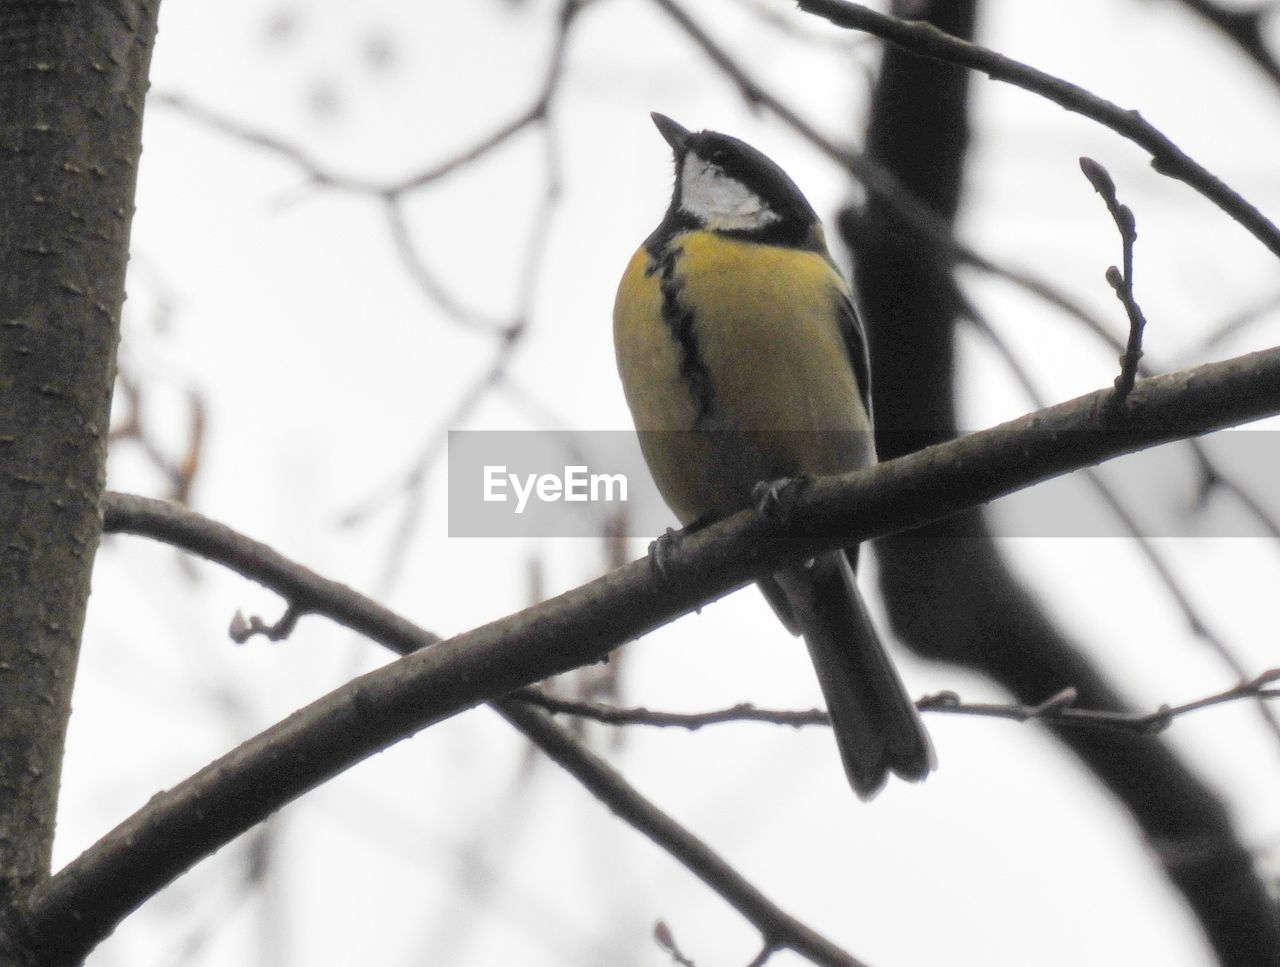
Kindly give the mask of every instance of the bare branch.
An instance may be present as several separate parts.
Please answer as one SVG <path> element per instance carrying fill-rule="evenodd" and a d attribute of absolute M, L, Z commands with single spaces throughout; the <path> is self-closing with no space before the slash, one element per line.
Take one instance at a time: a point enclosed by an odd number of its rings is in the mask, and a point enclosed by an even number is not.
<path fill-rule="evenodd" d="M 342 624 L 397 650 L 404 651 L 431 645 L 441 640 L 340 583 L 323 577 L 292 561 L 270 547 L 200 515 L 167 502 L 123 494 L 111 494 L 103 501 L 104 529 L 108 532 L 126 532 L 148 536 L 226 565 L 254 581 L 282 595 L 296 618 L 304 613 L 342 615 Z"/>
<path fill-rule="evenodd" d="M 1274 1 L 1261 3 L 1253 9 L 1236 9 L 1214 3 L 1210 0 L 1178 0 L 1186 7 L 1214 26 L 1275 82 L 1280 86 L 1280 63 L 1267 45 L 1265 31 L 1265 20 L 1275 13 L 1277 5 Z"/>
<path fill-rule="evenodd" d="M 529 252 L 519 308 L 510 320 L 496 319 L 463 304 L 436 278 L 417 253 L 402 208 L 406 195 L 442 180 L 505 145 L 524 130 L 541 125 L 549 129 L 550 110 L 561 79 L 571 30 L 579 12 L 588 4 L 581 0 L 563 0 L 559 9 L 552 48 L 538 91 L 526 109 L 456 154 L 394 182 L 383 183 L 333 172 L 299 147 L 278 136 L 252 128 L 178 94 L 165 93 L 151 95 L 155 103 L 178 110 L 186 116 L 225 135 L 271 153 L 301 169 L 313 185 L 368 195 L 382 200 L 393 245 L 418 288 L 456 323 L 509 340 L 511 333 L 523 327 L 527 303 L 526 294 L 533 284 L 528 277 L 539 263 L 550 212 L 560 193 L 558 172 L 549 170 L 545 204 L 539 213 Z"/>
<path fill-rule="evenodd" d="M 409 276 L 429 301 L 435 303 L 453 320 L 471 329 L 492 334 L 500 334 L 512 324 L 508 321 L 491 316 L 460 302 L 427 266 L 417 249 L 404 212 L 403 199 L 398 195 L 385 198 L 385 216 L 394 249 Z"/>
<path fill-rule="evenodd" d="M 391 199 L 445 178 L 502 146 L 528 127 L 545 120 L 562 73 L 570 29 L 577 15 L 585 5 L 581 0 L 564 0 L 559 11 L 556 33 L 542 84 L 527 108 L 474 143 L 451 156 L 395 182 L 386 183 L 340 174 L 329 169 L 300 148 L 278 136 L 255 129 L 179 94 L 154 91 L 150 96 L 151 102 L 177 110 L 197 122 L 243 142 L 274 154 L 302 169 L 314 184 Z"/>
<path fill-rule="evenodd" d="M 797 0 L 801 9 L 825 18 L 839 26 L 865 31 L 916 55 L 969 68 L 1041 96 L 1070 111 L 1089 117 L 1148 151 L 1154 170 L 1194 188 L 1262 242 L 1271 251 L 1280 257 L 1280 230 L 1250 203 L 1186 153 L 1136 111 L 1123 109 L 1083 88 L 971 42 L 951 36 L 924 21 L 907 21 L 882 14 L 847 0 Z"/>
<path fill-rule="evenodd" d="M 1272 687 L 1280 680 L 1280 668 L 1275 668 L 1219 692 L 1177 706 L 1163 705 L 1147 714 L 1079 708 L 1075 689 L 1065 689 L 1039 705 L 1031 706 L 1014 703 L 965 703 L 952 691 L 920 698 L 915 704 L 921 711 L 1003 719 L 1019 722 L 1043 721 L 1070 727 L 1117 729 L 1146 735 L 1164 731 L 1175 718 L 1195 711 L 1244 699 L 1280 699 L 1280 689 Z M 829 715 L 822 709 L 798 710 L 763 709 L 744 703 L 718 710 L 690 713 L 661 712 L 642 707 L 623 708 L 596 703 L 561 699 L 536 688 L 522 688 L 508 698 L 535 706 L 549 713 L 571 715 L 610 725 L 678 728 L 694 731 L 713 725 L 736 723 L 761 723 L 793 727 L 830 726 Z"/>
<path fill-rule="evenodd" d="M 300 148 L 275 135 L 255 129 L 178 93 L 153 91 L 148 98 L 152 104 L 174 110 L 204 126 L 244 143 L 276 155 L 301 169 L 312 184 L 360 193 L 383 194 L 388 190 L 375 182 L 334 172 L 317 161 Z"/>
<path fill-rule="evenodd" d="M 1118 229 L 1122 243 L 1122 269 L 1111 265 L 1106 272 L 1106 279 L 1125 309 L 1129 320 L 1129 337 L 1124 353 L 1120 356 L 1121 371 L 1114 383 L 1115 391 L 1107 404 L 1108 415 L 1114 419 L 1121 415 L 1124 401 L 1133 386 L 1143 354 L 1142 340 L 1146 319 L 1136 299 L 1133 286 L 1133 252 L 1137 235 L 1135 218 L 1131 209 L 1119 201 L 1113 179 L 1104 167 L 1093 159 L 1081 157 L 1079 161 L 1082 172 L 1096 191 L 1101 195 Z"/>

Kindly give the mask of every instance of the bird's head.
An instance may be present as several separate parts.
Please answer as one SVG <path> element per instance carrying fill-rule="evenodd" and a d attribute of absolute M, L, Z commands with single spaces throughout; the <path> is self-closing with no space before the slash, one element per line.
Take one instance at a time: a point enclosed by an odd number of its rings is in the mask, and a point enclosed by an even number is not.
<path fill-rule="evenodd" d="M 713 131 L 691 132 L 663 114 L 652 113 L 653 121 L 672 149 L 675 161 L 675 184 L 668 219 L 709 230 L 780 244 L 805 245 L 819 221 L 814 211 L 797 186 L 781 168 L 759 150 L 734 137 Z"/>

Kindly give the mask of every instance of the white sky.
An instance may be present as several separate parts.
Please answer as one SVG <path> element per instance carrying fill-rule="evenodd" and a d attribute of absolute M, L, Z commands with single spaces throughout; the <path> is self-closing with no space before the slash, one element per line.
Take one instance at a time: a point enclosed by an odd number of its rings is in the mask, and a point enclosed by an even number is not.
<path fill-rule="evenodd" d="M 148 111 L 122 364 L 144 385 L 149 421 L 163 446 L 181 452 L 190 390 L 207 402 L 210 427 L 193 505 L 446 635 L 524 606 L 531 559 L 541 559 L 549 594 L 597 575 L 604 553 L 593 541 L 452 541 L 446 536 L 443 464 L 434 471 L 404 568 L 393 585 L 382 580 L 386 553 L 402 523 L 399 501 L 354 529 L 338 526 L 343 514 L 402 477 L 423 442 L 490 360 L 493 342 L 453 323 L 405 276 L 376 200 L 309 187 L 291 164 L 155 103 Z M 667 965 L 648 933 L 660 917 L 699 967 L 747 964 L 759 948 L 755 932 L 709 890 L 534 756 L 493 713 L 477 709 L 397 746 L 286 809 L 275 822 L 279 852 L 266 891 L 247 893 L 238 881 L 246 843 L 234 844 L 144 908 L 92 957 L 91 964 Z M 893 784 L 870 806 L 849 795 L 829 734 L 746 725 L 685 732 L 590 732 L 598 747 L 644 792 L 703 837 L 778 903 L 874 966 L 1210 964 L 1199 935 L 1116 807 L 1040 729 L 994 721 L 932 715 L 941 768 L 921 787 Z M 152 84 L 291 142 L 337 172 L 392 180 L 452 155 L 524 108 L 541 83 L 553 3 L 169 3 L 163 9 Z M 630 425 L 613 364 L 609 314 L 620 269 L 663 213 L 671 179 L 668 150 L 647 119 L 650 109 L 741 136 L 776 158 L 827 216 L 848 194 L 839 172 L 770 117 L 754 116 L 662 14 L 645 0 L 600 0 L 577 25 L 553 116 L 566 191 L 543 254 L 527 336 L 511 376 L 566 427 L 602 430 Z M 312 617 L 286 643 L 232 646 L 224 632 L 236 608 L 274 619 L 281 605 L 261 588 L 142 540 L 109 539 L 100 557 L 70 740 L 57 857 L 63 863 L 162 788 L 386 655 Z M 1133 145 L 1030 95 L 975 78 L 975 135 L 962 235 L 986 254 L 1054 280 L 1122 332 L 1123 316 L 1101 276 L 1120 251 L 1113 224 L 1076 166 L 1081 153 L 1106 163 L 1139 222 L 1137 278 L 1152 365 L 1201 361 L 1198 340 L 1218 322 L 1280 290 L 1272 255 L 1190 191 L 1153 173 Z M 1135 108 L 1273 216 L 1280 215 L 1280 96 L 1171 2 L 991 3 L 984 5 L 982 41 Z M 1230 685 L 1230 676 L 1188 630 L 1127 539 L 1015 539 L 1006 546 L 1048 605 L 1142 706 L 1181 701 Z M 698 711 L 742 701 L 803 709 L 821 702 L 804 653 L 750 590 L 655 633 L 625 652 L 624 702 Z M 499 317 L 512 311 L 544 175 L 542 137 L 531 130 L 475 167 L 415 195 L 407 208 L 426 262 L 460 302 Z M 870 46 L 791 15 L 789 20 L 829 41 L 815 49 L 777 34 L 736 0 L 687 4 L 761 79 L 824 130 L 841 138 L 864 103 Z M 1275 665 L 1277 549 L 1261 541 L 1200 538 L 1157 542 L 1206 615 L 1252 670 Z M 1273 861 L 1280 846 L 1280 750 L 1244 705 L 1185 718 L 1168 733 L 1230 801 L 1247 844 Z M 1110 383 L 1115 361 L 1073 323 L 997 283 L 974 278 L 971 290 L 1055 402 Z M 973 427 L 1021 414 L 1029 405 L 990 350 L 967 336 L 963 408 Z M 952 689 L 971 700 L 1002 698 L 971 675 L 898 656 L 913 693 Z M 491 394 L 465 428 L 541 429 L 519 402 Z M 134 448 L 119 448 L 110 469 L 113 488 L 158 493 L 161 484 Z M 1213 353 L 1231 355 L 1275 340 L 1275 313 Z M 391 50 L 385 70 L 371 65 L 369 46 Z M 295 27 L 273 43 L 267 33 L 284 17 Z M 160 301 L 172 303 L 167 326 L 155 326 Z"/>

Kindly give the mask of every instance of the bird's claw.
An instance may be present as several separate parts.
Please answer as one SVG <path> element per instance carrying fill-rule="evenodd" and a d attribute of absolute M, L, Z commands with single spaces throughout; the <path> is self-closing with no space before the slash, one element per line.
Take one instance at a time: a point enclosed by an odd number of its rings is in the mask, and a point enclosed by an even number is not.
<path fill-rule="evenodd" d="M 672 555 L 679 542 L 679 533 L 670 527 L 650 543 L 648 550 L 649 561 L 654 573 L 662 584 L 666 585 L 671 583 L 669 563 Z"/>
<path fill-rule="evenodd" d="M 757 513 L 765 519 L 783 524 L 789 520 L 800 497 L 813 480 L 809 475 L 802 474 L 794 477 L 787 477 L 758 483 L 752 490 L 752 499 Z"/>

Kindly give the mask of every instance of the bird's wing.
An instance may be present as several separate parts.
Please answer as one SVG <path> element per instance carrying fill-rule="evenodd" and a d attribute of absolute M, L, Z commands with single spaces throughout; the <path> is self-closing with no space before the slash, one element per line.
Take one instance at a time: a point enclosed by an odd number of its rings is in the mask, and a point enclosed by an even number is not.
<path fill-rule="evenodd" d="M 841 291 L 838 300 L 838 322 L 869 422 L 874 426 L 871 392 L 869 354 L 866 336 L 862 323 L 847 291 Z"/>

